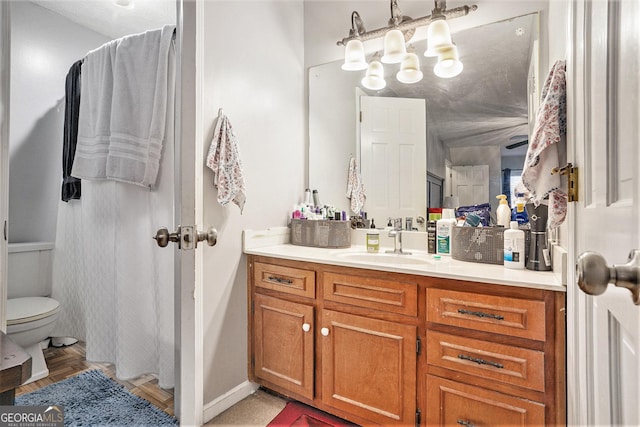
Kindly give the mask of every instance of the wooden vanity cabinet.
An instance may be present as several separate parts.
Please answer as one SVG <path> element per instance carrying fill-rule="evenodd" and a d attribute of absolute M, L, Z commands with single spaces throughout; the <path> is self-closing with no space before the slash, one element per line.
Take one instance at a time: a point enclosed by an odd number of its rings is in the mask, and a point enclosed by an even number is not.
<path fill-rule="evenodd" d="M 436 280 L 433 287 L 427 288 L 427 309 L 426 316 L 427 354 L 426 367 L 422 380 L 425 392 L 426 426 L 458 425 L 471 426 L 491 425 L 532 426 L 565 424 L 564 336 L 564 293 L 522 288 L 497 287 L 494 294 L 488 294 L 486 286 L 472 285 L 461 291 L 459 284 Z"/>
<path fill-rule="evenodd" d="M 390 278 L 376 272 L 325 266 L 251 256 L 249 260 L 250 342 L 250 379 L 268 388 L 359 424 L 376 425 L 414 425 L 417 403 L 418 284 Z"/>
<path fill-rule="evenodd" d="M 249 295 L 249 379 L 270 389 L 361 425 L 402 425 L 406 426 L 459 425 L 559 425 L 565 423 L 564 338 L 564 294 L 545 290 L 494 285 L 301 262 L 251 255 L 248 259 Z"/>

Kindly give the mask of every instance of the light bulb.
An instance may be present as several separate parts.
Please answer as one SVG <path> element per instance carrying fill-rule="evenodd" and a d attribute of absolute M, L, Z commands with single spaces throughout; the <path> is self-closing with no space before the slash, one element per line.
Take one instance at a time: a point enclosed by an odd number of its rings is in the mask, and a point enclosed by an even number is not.
<path fill-rule="evenodd" d="M 372 90 L 379 90 L 383 89 L 386 85 L 386 81 L 384 79 L 384 69 L 382 64 L 378 61 L 372 61 L 369 65 L 365 77 L 361 81 L 362 85 L 366 88 Z"/>
<path fill-rule="evenodd" d="M 355 39 L 348 42 L 345 48 L 345 61 L 341 68 L 348 71 L 354 71 L 363 70 L 367 68 L 367 63 L 365 57 L 364 48 L 362 42 L 359 40 Z"/>

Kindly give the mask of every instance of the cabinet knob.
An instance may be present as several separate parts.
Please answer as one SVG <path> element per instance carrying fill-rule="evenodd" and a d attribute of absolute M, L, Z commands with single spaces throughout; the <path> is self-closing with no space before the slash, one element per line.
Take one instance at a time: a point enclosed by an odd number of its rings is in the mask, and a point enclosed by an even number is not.
<path fill-rule="evenodd" d="M 324 336 L 328 336 L 329 334 L 329 329 L 325 327 L 323 328 L 321 328 L 321 334 Z"/>
<path fill-rule="evenodd" d="M 304 332 L 308 332 L 310 330 L 311 326 L 309 323 L 304 323 L 302 326 L 302 328 Z"/>

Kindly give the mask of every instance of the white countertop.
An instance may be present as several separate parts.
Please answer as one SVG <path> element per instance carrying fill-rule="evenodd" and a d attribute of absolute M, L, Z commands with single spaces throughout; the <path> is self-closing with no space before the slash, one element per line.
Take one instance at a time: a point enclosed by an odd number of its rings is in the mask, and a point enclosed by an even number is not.
<path fill-rule="evenodd" d="M 244 231 L 244 253 L 307 262 L 418 275 L 432 277 L 444 278 L 548 290 L 566 292 L 566 288 L 559 277 L 551 271 L 545 272 L 509 269 L 501 265 L 468 262 L 455 260 L 443 255 L 439 260 L 424 250 L 408 249 L 412 255 L 389 255 L 385 253 L 388 247 L 381 247 L 377 254 L 367 254 L 365 246 L 357 244 L 345 249 L 336 249 L 320 248 L 292 245 L 288 243 L 287 227 L 282 227 L 258 232 L 248 230 Z"/>

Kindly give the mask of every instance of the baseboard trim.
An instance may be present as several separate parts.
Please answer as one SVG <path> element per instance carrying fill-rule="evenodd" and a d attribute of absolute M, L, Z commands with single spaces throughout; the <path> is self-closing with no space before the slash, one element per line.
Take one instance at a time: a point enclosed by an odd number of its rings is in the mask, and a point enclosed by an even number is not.
<path fill-rule="evenodd" d="M 204 422 L 206 423 L 227 409 L 239 402 L 243 399 L 252 394 L 259 388 L 258 384 L 252 382 L 247 380 L 210 402 L 204 405 Z"/>

